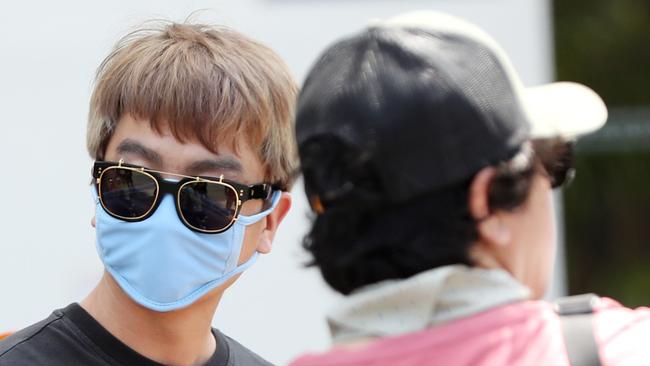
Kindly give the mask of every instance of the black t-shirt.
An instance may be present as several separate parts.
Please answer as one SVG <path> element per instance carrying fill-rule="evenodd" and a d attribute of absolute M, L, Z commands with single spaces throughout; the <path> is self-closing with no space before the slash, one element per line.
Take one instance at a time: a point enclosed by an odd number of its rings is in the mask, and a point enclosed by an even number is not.
<path fill-rule="evenodd" d="M 65 308 L 56 310 L 46 319 L 20 331 L 0 342 L 0 365 L 22 366 L 26 365 L 35 366 L 39 365 L 58 366 L 81 365 L 116 365 L 161 366 L 161 364 L 147 358 L 133 350 L 112 335 L 78 304 L 74 303 Z M 214 328 L 213 333 L 217 343 L 217 350 L 204 366 L 255 366 L 260 365 L 267 366 L 271 364 L 229 337 Z"/>

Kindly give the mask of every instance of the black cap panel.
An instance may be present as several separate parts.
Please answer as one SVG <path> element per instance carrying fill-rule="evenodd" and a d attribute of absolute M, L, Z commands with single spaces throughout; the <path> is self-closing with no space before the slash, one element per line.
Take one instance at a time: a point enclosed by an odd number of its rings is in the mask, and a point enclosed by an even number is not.
<path fill-rule="evenodd" d="M 513 85 L 491 51 L 476 41 L 456 35 L 437 34 L 417 29 L 393 28 L 374 28 L 331 46 L 312 69 L 304 85 L 299 99 L 296 128 L 299 145 L 320 135 L 335 136 L 356 148 L 365 159 L 371 160 L 383 188 L 391 191 L 385 196 L 389 201 L 400 202 L 425 192 L 466 179 L 488 164 L 508 158 L 517 150 L 528 134 L 529 126 L 516 98 Z"/>

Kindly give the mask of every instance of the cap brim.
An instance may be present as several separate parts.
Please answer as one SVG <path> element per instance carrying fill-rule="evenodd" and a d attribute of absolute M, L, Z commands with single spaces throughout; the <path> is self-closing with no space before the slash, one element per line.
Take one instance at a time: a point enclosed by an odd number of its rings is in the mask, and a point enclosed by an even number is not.
<path fill-rule="evenodd" d="M 525 88 L 522 93 L 522 100 L 531 124 L 531 139 L 559 137 L 571 139 L 599 130 L 605 123 L 608 116 L 607 109 L 602 99 L 591 89 L 581 84 L 570 82 L 557 82 L 540 86 Z"/>
<path fill-rule="evenodd" d="M 532 128 L 530 138 L 548 138 L 559 137 L 571 139 L 596 131 L 604 125 L 607 119 L 607 109 L 601 98 L 591 89 L 581 84 L 570 82 L 557 82 L 535 87 L 525 88 L 506 54 L 494 39 L 478 27 L 462 19 L 447 14 L 431 11 L 416 11 L 399 15 L 384 22 L 375 22 L 375 25 L 402 27 L 419 27 L 439 32 L 444 32 L 463 35 L 484 44 L 494 52 L 516 90 L 522 103 Z"/>

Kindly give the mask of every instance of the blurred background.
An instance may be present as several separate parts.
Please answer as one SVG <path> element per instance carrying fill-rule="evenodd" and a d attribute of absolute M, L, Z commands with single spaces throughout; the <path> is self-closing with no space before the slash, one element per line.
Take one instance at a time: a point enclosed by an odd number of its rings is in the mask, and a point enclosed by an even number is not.
<path fill-rule="evenodd" d="M 507 51 L 526 85 L 536 85 L 557 79 L 584 82 L 601 94 L 612 109 L 611 118 L 605 130 L 579 143 L 578 176 L 573 185 L 557 198 L 561 231 L 557 266 L 548 298 L 589 291 L 621 299 L 626 305 L 650 304 L 649 228 L 650 194 L 643 189 L 650 186 L 650 136 L 649 63 L 650 5 L 642 0 L 453 0 L 294 0 L 182 1 L 164 0 L 99 2 L 75 0 L 53 1 L 4 1 L 0 6 L 0 154 L 2 165 L 0 176 L 0 332 L 19 329 L 49 315 L 52 310 L 82 299 L 101 276 L 102 267 L 96 254 L 90 220 L 94 212 L 89 187 L 91 163 L 85 149 L 86 114 L 95 70 L 118 38 L 148 19 L 159 18 L 181 21 L 196 10 L 205 9 L 192 17 L 200 21 L 228 25 L 271 46 L 286 60 L 299 83 L 321 50 L 334 40 L 358 30 L 373 19 L 386 18 L 408 10 L 433 9 L 464 17 L 490 32 Z M 282 365 L 303 351 L 326 349 L 330 341 L 323 315 L 339 298 L 324 285 L 317 270 L 303 268 L 308 258 L 299 246 L 308 224 L 307 207 L 299 181 L 293 192 L 296 203 L 277 236 L 273 252 L 248 270 L 224 298 L 213 324 L 274 363 Z"/>
<path fill-rule="evenodd" d="M 650 305 L 650 70 L 650 2 L 643 0 L 555 0 L 553 16 L 555 26 L 556 74 L 558 79 L 579 81 L 595 89 L 607 102 L 611 117 L 603 130 L 578 142 L 577 174 L 576 181 L 564 191 L 568 288 L 570 293 L 593 292 L 615 298 L 628 306 Z"/>

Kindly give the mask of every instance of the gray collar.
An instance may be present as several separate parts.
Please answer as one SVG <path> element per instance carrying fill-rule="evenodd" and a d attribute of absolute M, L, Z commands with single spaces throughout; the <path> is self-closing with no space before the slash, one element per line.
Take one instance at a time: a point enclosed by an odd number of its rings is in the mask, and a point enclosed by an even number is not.
<path fill-rule="evenodd" d="M 530 290 L 518 282 L 506 271 L 495 269 L 490 270 L 460 265 L 450 265 L 423 272 L 404 280 L 390 280 L 363 287 L 344 299 L 335 309 L 328 314 L 327 319 L 334 343 L 344 343 L 369 338 L 399 335 L 424 329 L 434 325 L 475 314 L 503 304 L 524 300 L 530 298 Z"/>

